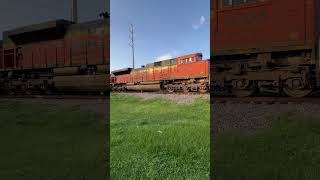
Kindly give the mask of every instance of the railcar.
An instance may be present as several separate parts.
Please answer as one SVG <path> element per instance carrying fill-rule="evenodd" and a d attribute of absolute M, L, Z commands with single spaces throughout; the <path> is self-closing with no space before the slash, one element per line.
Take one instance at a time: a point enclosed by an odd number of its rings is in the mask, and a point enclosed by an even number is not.
<path fill-rule="evenodd" d="M 318 91 L 320 85 L 319 70 L 319 23 L 320 3 L 316 0 L 211 0 L 211 75 L 210 89 L 214 95 L 219 95 L 232 94 L 239 97 L 260 95 L 267 94 L 284 95 L 294 97 L 303 97 Z"/>
<path fill-rule="evenodd" d="M 28 94 L 39 93 L 51 93 L 56 91 L 67 92 L 104 92 L 108 91 L 109 77 L 109 64 L 110 60 L 109 43 L 109 17 L 107 13 L 100 19 L 88 22 L 76 23 L 66 20 L 57 20 L 26 26 L 3 32 L 3 41 L 0 41 L 0 92 L 13 94 L 20 93 Z"/>
<path fill-rule="evenodd" d="M 191 91 L 196 92 L 200 92 L 204 93 L 208 91 L 209 87 L 209 60 L 202 60 L 202 53 L 195 53 L 171 59 L 155 62 L 142 67 L 134 69 L 130 68 L 122 69 L 112 72 L 111 79 L 111 84 L 112 90 L 117 91 L 125 91 L 129 90 L 138 91 L 164 91 L 173 92 L 178 91 L 189 92 Z"/>

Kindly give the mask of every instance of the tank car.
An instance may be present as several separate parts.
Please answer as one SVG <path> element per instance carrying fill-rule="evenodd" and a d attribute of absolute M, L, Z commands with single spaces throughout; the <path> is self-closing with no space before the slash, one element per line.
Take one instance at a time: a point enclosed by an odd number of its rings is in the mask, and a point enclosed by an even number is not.
<path fill-rule="evenodd" d="M 319 72 L 319 11 L 320 3 L 316 0 L 211 0 L 211 85 L 211 90 L 214 95 L 221 95 L 232 94 L 239 97 L 269 94 L 284 95 L 294 97 L 303 97 L 316 92 L 320 85 Z"/>
<path fill-rule="evenodd" d="M 129 90 L 138 91 L 162 91 L 173 92 L 177 91 L 190 92 L 200 92 L 204 93 L 208 91 L 209 85 L 209 60 L 202 60 L 202 53 L 195 53 L 171 59 L 155 62 L 142 67 L 134 69 L 130 68 L 122 69 L 112 72 L 111 78 L 111 82 L 112 90 L 117 91 L 125 91 Z"/>
<path fill-rule="evenodd" d="M 22 27 L 4 32 L 0 47 L 0 91 L 12 94 L 19 93 L 29 94 L 38 93 L 47 93 L 56 91 L 71 92 L 79 91 L 84 92 L 101 92 L 108 91 L 109 77 L 109 64 L 110 60 L 109 43 L 109 16 L 104 15 L 101 19 L 88 22 L 76 23 L 66 20 L 56 20 Z"/>

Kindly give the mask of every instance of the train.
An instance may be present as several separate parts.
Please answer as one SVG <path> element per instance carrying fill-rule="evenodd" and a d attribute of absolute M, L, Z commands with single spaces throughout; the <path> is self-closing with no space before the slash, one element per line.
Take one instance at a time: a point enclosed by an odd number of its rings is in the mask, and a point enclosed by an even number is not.
<path fill-rule="evenodd" d="M 157 91 L 173 93 L 174 92 L 195 92 L 204 93 L 208 92 L 209 88 L 209 75 L 210 65 L 209 60 L 203 60 L 203 55 L 200 53 L 194 53 L 170 59 L 159 61 L 145 65 L 140 68 L 128 68 L 117 70 L 111 72 L 111 82 L 110 86 L 112 91 Z"/>
<path fill-rule="evenodd" d="M 319 93 L 320 81 L 319 58 L 320 2 L 316 0 L 211 0 L 211 53 L 210 70 L 211 74 L 210 83 L 210 90 L 213 95 L 220 96 L 231 94 L 238 97 L 274 95 L 279 96 L 286 96 L 299 98 Z"/>
<path fill-rule="evenodd" d="M 110 42 L 109 37 L 110 31 L 109 27 L 110 19 L 109 12 L 100 13 L 100 18 L 92 21 L 78 23 L 70 20 L 59 19 L 21 27 L 3 32 L 3 40 L 0 41 L 0 92 L 4 94 L 51 94 L 57 92 L 69 92 L 73 93 L 78 92 L 94 92 L 105 93 L 109 91 L 110 75 Z"/>

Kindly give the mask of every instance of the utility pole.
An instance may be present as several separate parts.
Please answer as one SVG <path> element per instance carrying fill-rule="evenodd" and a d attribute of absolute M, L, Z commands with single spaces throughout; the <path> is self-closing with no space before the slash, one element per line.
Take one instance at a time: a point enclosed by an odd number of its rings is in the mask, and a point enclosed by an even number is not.
<path fill-rule="evenodd" d="M 106 11 L 99 14 L 100 17 L 105 18 L 110 18 L 110 0 L 105 1 L 106 3 Z"/>
<path fill-rule="evenodd" d="M 72 5 L 71 18 L 74 23 L 78 23 L 78 1 L 76 0 L 72 0 Z"/>
<path fill-rule="evenodd" d="M 130 37 L 130 42 L 129 44 L 132 49 L 132 66 L 134 70 L 135 66 L 135 54 L 134 50 L 135 51 L 134 36 L 134 28 L 133 24 L 131 24 L 129 30 L 129 34 L 130 32 L 129 37 L 130 35 L 129 39 Z"/>

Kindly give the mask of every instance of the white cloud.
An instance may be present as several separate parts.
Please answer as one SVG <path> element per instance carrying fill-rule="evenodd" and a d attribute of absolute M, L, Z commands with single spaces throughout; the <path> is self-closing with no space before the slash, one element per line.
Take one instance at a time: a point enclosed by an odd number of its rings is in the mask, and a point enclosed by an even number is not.
<path fill-rule="evenodd" d="M 200 21 L 201 26 L 202 25 L 206 22 L 206 18 L 203 16 L 201 16 Z"/>
<path fill-rule="evenodd" d="M 178 51 L 174 50 L 172 54 L 175 56 L 179 55 L 178 54 Z"/>
<path fill-rule="evenodd" d="M 195 30 L 199 29 L 202 25 L 206 24 L 206 18 L 203 16 L 201 16 L 199 22 L 200 23 L 192 24 L 192 28 Z"/>
<path fill-rule="evenodd" d="M 172 59 L 174 56 L 170 53 L 166 53 L 168 54 L 165 54 L 156 58 L 155 62 L 161 61 L 164 60 Z"/>
<path fill-rule="evenodd" d="M 196 30 L 200 28 L 200 25 L 192 24 L 192 28 Z"/>

